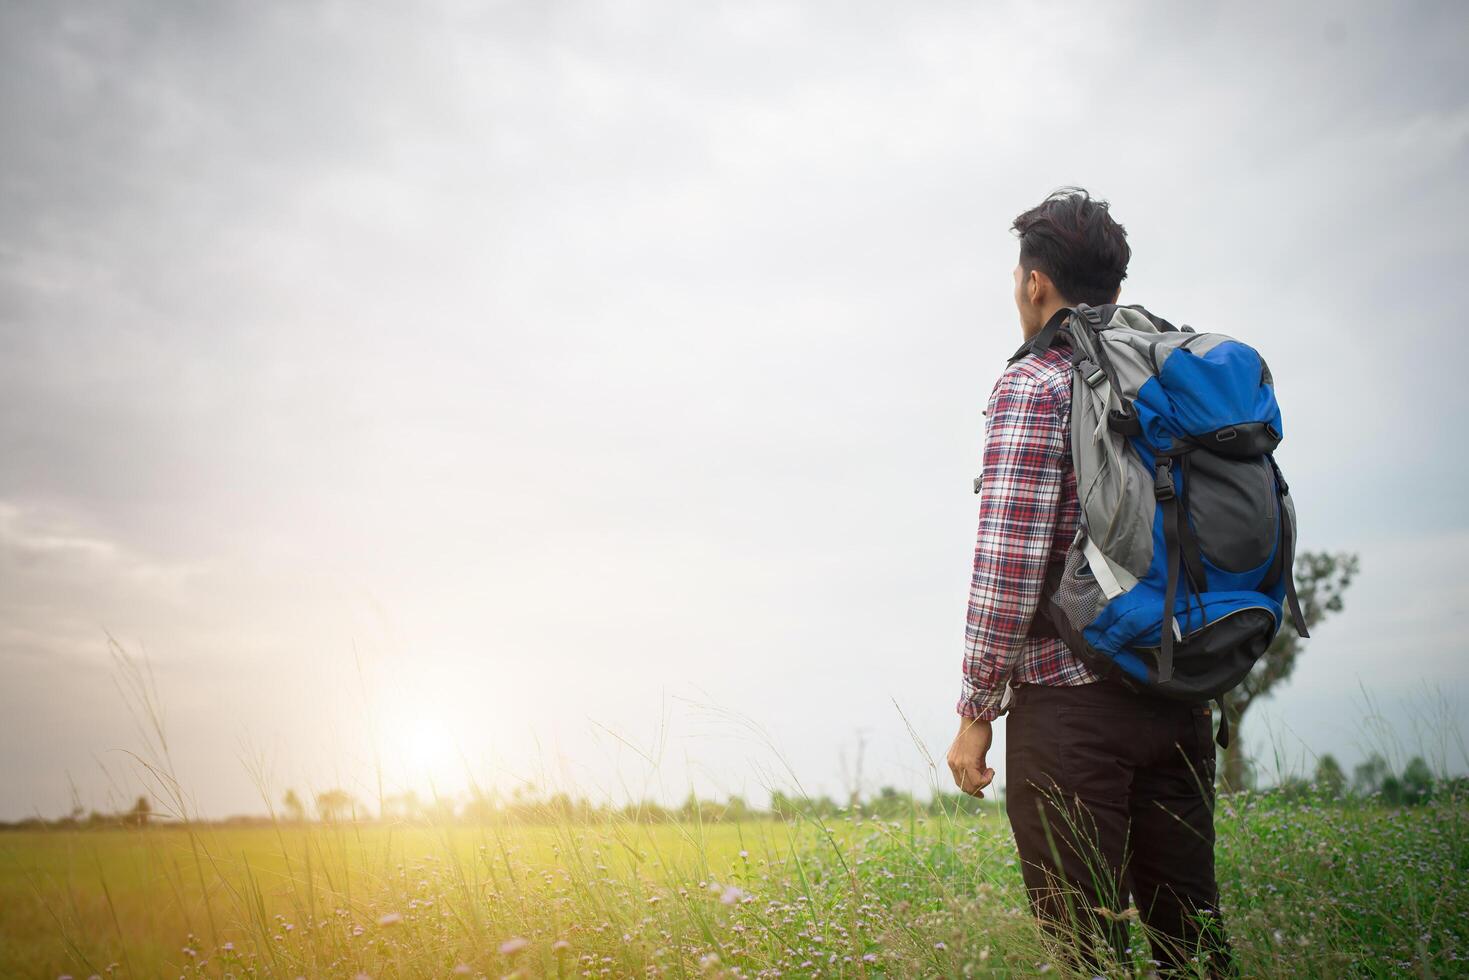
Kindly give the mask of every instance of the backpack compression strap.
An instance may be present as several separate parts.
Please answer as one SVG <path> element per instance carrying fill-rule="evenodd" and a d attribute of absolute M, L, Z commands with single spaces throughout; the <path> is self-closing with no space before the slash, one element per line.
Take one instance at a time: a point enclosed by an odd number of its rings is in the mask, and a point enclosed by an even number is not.
<path fill-rule="evenodd" d="M 1183 518 L 1171 476 L 1172 458 L 1164 457 L 1155 461 L 1155 496 L 1163 510 L 1163 527 L 1167 568 L 1156 682 L 1160 684 L 1169 681 L 1173 675 L 1174 606 L 1176 599 L 1180 568 L 1181 549 L 1179 523 Z"/>

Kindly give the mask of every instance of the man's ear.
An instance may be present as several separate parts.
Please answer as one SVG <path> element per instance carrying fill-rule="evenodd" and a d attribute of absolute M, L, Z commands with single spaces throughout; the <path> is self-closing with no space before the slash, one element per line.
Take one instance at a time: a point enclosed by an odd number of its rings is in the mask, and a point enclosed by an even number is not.
<path fill-rule="evenodd" d="M 1050 282 L 1047 276 L 1037 269 L 1032 269 L 1027 276 L 1026 292 L 1032 306 L 1040 306 L 1050 286 Z"/>

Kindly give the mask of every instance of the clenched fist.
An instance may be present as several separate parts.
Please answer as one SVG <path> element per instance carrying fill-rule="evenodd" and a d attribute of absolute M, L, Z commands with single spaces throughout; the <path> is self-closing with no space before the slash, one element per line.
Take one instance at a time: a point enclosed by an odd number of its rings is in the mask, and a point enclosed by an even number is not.
<path fill-rule="evenodd" d="M 947 761 L 956 785 L 960 790 L 977 798 L 984 798 L 982 790 L 992 782 L 995 776 L 995 770 L 986 766 L 985 756 L 992 742 L 992 728 L 990 722 L 961 717 L 959 730 L 947 754 Z"/>

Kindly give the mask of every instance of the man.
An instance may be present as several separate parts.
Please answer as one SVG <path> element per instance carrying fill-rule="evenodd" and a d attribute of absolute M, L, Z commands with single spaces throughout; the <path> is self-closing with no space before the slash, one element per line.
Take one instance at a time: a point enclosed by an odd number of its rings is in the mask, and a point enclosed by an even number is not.
<path fill-rule="evenodd" d="M 1006 803 L 1032 908 L 1047 934 L 1065 944 L 1075 968 L 1101 974 L 1108 947 L 1120 962 L 1128 962 L 1128 918 L 1140 915 L 1156 961 L 1169 971 L 1232 975 L 1233 963 L 1219 916 L 1214 863 L 1214 755 L 1208 706 L 1169 701 L 1127 689 L 1115 675 L 1103 679 L 1056 638 L 1031 634 L 1048 565 L 1063 558 L 1077 531 L 1080 512 L 1070 450 L 1071 351 L 1065 342 L 1016 358 L 995 384 L 986 412 L 979 522 L 968 613 L 960 726 L 947 758 L 957 786 L 978 798 L 996 775 L 986 762 L 994 717 L 1008 713 Z M 1029 342 L 1058 310 L 1083 302 L 1094 306 L 1117 302 L 1131 253 L 1124 228 L 1110 216 L 1108 205 L 1078 188 L 1063 188 L 1013 222 L 1020 244 L 1014 292 L 1023 338 Z M 1126 911 L 1130 894 L 1137 900 L 1137 914 Z"/>

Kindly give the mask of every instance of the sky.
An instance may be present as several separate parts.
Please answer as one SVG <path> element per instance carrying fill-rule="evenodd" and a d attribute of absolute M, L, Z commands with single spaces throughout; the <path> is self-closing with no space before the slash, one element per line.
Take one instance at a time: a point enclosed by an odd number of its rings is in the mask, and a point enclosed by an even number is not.
<path fill-rule="evenodd" d="M 1279 457 L 1298 505 L 1302 548 L 1361 555 L 1344 611 L 1314 631 L 1292 679 L 1246 718 L 1245 741 L 1266 772 L 1308 771 L 1325 751 L 1349 766 L 1373 750 L 1469 769 L 1469 603 L 1461 342 L 1469 205 L 1469 13 L 1461 4 L 655 3 L 493 3 L 0 4 L 0 752 L 0 820 L 120 805 L 147 786 L 132 753 L 149 756 L 126 660 L 149 671 L 178 779 L 203 816 L 261 812 L 287 788 L 441 792 L 563 789 L 598 800 L 740 795 L 762 805 L 776 786 L 843 797 L 853 788 L 952 789 L 943 757 L 956 726 L 984 403 L 1020 333 L 1012 297 L 1013 217 L 1065 184 L 1108 199 L 1134 250 L 1121 301 L 1255 344 L 1270 362 L 1287 426 Z M 1004 723 L 989 756 L 1004 781 Z"/>

